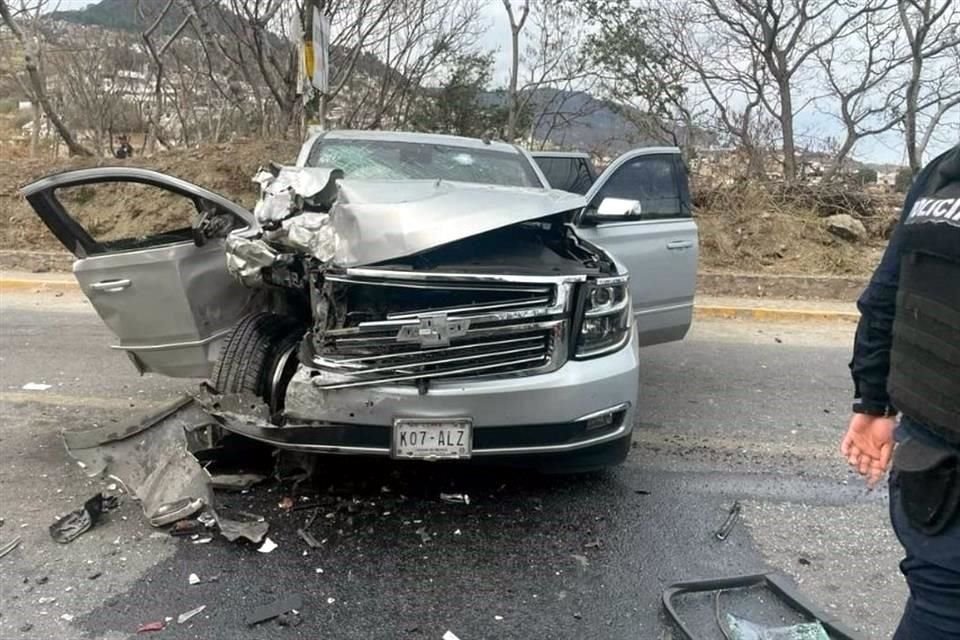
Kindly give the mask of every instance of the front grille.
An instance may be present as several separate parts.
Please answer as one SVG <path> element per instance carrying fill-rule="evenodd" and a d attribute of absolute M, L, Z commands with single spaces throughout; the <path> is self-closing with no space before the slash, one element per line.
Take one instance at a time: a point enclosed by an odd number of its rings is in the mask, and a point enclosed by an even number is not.
<path fill-rule="evenodd" d="M 343 327 L 326 331 L 321 348 L 314 356 L 315 384 L 325 389 L 388 383 L 415 383 L 420 380 L 466 378 L 540 373 L 557 369 L 567 358 L 571 294 L 577 277 L 485 279 L 479 276 L 449 275 L 415 279 L 408 274 L 378 277 L 345 274 L 326 277 L 336 288 L 337 299 L 347 299 L 348 315 Z M 376 312 L 357 302 L 375 300 L 380 306 Z"/>

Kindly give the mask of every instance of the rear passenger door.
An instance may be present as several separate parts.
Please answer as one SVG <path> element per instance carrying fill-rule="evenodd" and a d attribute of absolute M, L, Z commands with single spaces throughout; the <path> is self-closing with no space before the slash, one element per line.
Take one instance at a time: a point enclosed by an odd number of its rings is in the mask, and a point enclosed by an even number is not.
<path fill-rule="evenodd" d="M 587 193 L 596 179 L 596 172 L 588 156 L 582 154 L 535 152 L 531 154 L 552 188 L 582 195 Z"/>
<path fill-rule="evenodd" d="M 198 186 L 155 171 L 126 167 L 106 167 L 66 172 L 46 177 L 23 188 L 22 192 L 39 217 L 68 250 L 76 256 L 73 271 L 83 293 L 118 340 L 113 348 L 125 351 L 141 373 L 154 372 L 176 377 L 208 377 L 218 354 L 220 343 L 235 323 L 257 304 L 253 292 L 243 287 L 228 273 L 221 235 L 208 238 L 199 236 L 194 224 L 202 217 L 219 222 L 224 230 L 255 226 L 254 217 L 246 209 Z"/>
<path fill-rule="evenodd" d="M 631 151 L 616 159 L 600 176 L 587 193 L 588 207 L 580 218 L 578 234 L 607 250 L 628 267 L 631 279 L 630 287 L 640 345 L 650 345 L 682 339 L 691 326 L 698 260 L 698 233 L 692 216 L 687 173 L 677 148 L 647 148 Z M 639 201 L 639 211 L 614 219 L 597 216 L 597 210 L 605 197 Z"/>

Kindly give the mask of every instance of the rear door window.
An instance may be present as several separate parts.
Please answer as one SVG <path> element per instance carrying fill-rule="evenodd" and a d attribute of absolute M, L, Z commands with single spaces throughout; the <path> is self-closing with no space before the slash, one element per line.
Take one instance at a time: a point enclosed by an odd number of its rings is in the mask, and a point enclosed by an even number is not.
<path fill-rule="evenodd" d="M 555 156 L 537 156 L 535 160 L 543 172 L 552 188 L 582 195 L 587 193 L 594 181 L 593 173 L 586 158 Z"/>

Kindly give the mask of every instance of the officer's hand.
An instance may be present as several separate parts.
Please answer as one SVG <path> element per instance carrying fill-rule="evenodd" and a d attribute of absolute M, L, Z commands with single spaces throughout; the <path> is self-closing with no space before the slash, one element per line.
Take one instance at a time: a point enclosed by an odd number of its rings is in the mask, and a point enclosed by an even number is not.
<path fill-rule="evenodd" d="M 896 424 L 896 419 L 855 413 L 850 421 L 848 429 L 841 443 L 840 450 L 851 466 L 855 468 L 861 475 L 866 477 L 868 486 L 872 488 L 881 480 L 890 463 L 894 444 L 893 434 Z"/>

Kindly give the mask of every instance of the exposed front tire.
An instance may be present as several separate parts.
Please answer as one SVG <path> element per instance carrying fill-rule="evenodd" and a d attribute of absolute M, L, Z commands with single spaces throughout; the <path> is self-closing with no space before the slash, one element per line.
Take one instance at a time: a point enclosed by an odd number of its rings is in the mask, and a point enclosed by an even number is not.
<path fill-rule="evenodd" d="M 258 312 L 244 317 L 234 327 L 225 340 L 210 380 L 214 388 L 221 394 L 244 393 L 254 394 L 268 403 L 273 414 L 282 410 L 283 389 L 296 368 L 297 358 L 297 346 L 303 334 L 302 328 L 291 318 L 268 312 Z"/>

